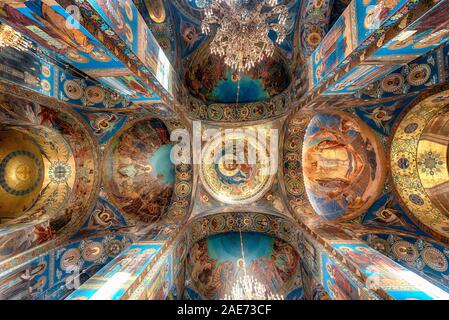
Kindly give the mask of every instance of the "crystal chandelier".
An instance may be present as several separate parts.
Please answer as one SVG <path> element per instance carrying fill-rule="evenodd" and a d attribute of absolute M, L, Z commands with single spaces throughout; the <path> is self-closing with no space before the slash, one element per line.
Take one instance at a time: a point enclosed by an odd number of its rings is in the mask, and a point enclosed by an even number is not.
<path fill-rule="evenodd" d="M 225 294 L 224 300 L 284 300 L 284 297 L 281 295 L 273 293 L 269 290 L 253 276 L 248 275 L 246 269 L 245 257 L 243 247 L 242 234 L 240 230 L 240 242 L 242 259 L 243 263 L 243 267 L 244 275 L 238 278 L 232 286 L 230 294 Z"/>
<path fill-rule="evenodd" d="M 26 39 L 19 33 L 9 26 L 4 24 L 0 24 L 0 48 L 7 47 L 11 47 L 21 51 L 24 51 L 31 47 L 31 42 Z"/>
<path fill-rule="evenodd" d="M 269 32 L 271 31 L 277 34 L 276 42 L 279 44 L 285 40 L 286 34 L 286 24 L 288 16 L 288 6 L 279 4 L 277 0 L 211 0 L 211 2 L 205 9 L 205 17 L 202 23 L 202 32 L 209 35 L 212 26 L 216 26 L 217 30 L 215 36 L 210 45 L 211 53 L 219 56 L 223 58 L 226 65 L 238 72 L 248 71 L 264 59 L 273 55 L 275 47 L 272 41 L 269 37 Z"/>

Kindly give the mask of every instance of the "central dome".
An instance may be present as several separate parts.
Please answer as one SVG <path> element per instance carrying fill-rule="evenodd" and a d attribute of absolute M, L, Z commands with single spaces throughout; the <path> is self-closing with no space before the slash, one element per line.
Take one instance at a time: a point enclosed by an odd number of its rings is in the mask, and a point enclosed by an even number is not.
<path fill-rule="evenodd" d="M 258 200 L 270 186 L 272 178 L 269 171 L 270 167 L 269 153 L 264 142 L 259 140 L 254 136 L 250 134 L 241 132 L 232 132 L 234 133 L 219 134 L 212 139 L 203 149 L 202 158 L 201 177 L 203 184 L 210 194 L 220 201 L 227 203 L 249 203 Z"/>

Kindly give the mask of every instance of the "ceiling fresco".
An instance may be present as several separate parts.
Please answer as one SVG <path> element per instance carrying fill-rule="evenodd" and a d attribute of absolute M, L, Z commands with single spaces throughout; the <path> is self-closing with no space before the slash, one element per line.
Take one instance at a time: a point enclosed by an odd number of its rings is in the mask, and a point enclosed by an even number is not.
<path fill-rule="evenodd" d="M 155 151 L 151 158 L 145 159 L 140 169 L 153 165 L 159 174 L 154 178 L 164 180 L 164 176 L 171 180 L 171 185 L 161 186 L 172 194 L 164 208 L 164 217 L 158 216 L 162 223 L 154 228 L 147 235 L 148 239 L 168 239 L 172 232 L 177 232 L 177 223 L 186 217 L 189 205 L 189 198 L 191 191 L 192 167 L 188 165 L 168 166 L 172 162 L 165 157 L 170 155 L 171 145 L 167 144 L 170 130 L 184 126 L 176 114 L 168 107 L 158 103 L 151 110 L 132 108 L 132 112 L 140 110 L 139 115 L 133 114 L 129 123 L 120 130 L 127 119 L 126 113 L 113 115 L 104 111 L 74 108 L 65 115 L 71 122 L 75 133 L 79 124 L 91 132 L 88 138 L 84 137 L 83 143 L 89 143 L 91 138 L 102 144 L 101 155 L 106 166 L 109 158 L 109 147 L 126 133 L 133 130 L 135 124 L 143 123 L 142 135 L 150 137 L 148 147 Z M 45 212 L 31 210 L 29 218 L 20 217 L 24 222 L 20 225 L 14 225 L 15 229 L 2 225 L 0 229 L 0 260 L 10 256 L 24 249 L 46 243 L 53 238 L 60 242 L 65 241 L 64 235 L 55 232 L 66 226 L 65 230 L 73 241 L 96 235 L 116 233 L 127 233 L 134 240 L 138 235 L 136 225 L 137 218 L 130 214 L 124 213 L 120 206 L 115 207 L 115 201 L 102 187 L 98 196 L 89 189 L 84 189 L 85 194 L 74 194 L 76 202 L 68 204 L 65 219 L 45 220 L 41 225 L 39 220 L 29 220 L 41 217 Z M 72 143 L 80 136 L 69 137 L 64 129 L 68 128 L 62 120 L 45 116 L 53 116 L 41 105 L 29 104 L 24 100 L 5 95 L 1 105 L 5 112 L 1 113 L 3 122 L 29 126 L 30 121 L 39 128 L 30 127 L 34 137 L 38 136 L 42 126 L 48 139 L 52 136 L 44 125 L 54 124 L 59 134 Z M 62 291 L 46 286 L 38 289 L 37 293 L 32 295 L 31 298 L 61 299 L 66 291 Z M 59 150 L 58 156 L 61 161 L 65 155 L 60 150 L 65 144 L 60 141 L 43 140 L 40 146 L 43 150 Z M 78 179 L 82 179 L 89 171 L 84 169 L 82 165 L 89 166 L 89 160 L 81 147 L 81 143 L 73 147 L 77 159 L 84 155 Z M 99 197 L 92 208 L 88 210 L 88 216 L 82 208 L 74 214 L 71 208 L 81 200 L 87 208 L 90 204 L 85 198 L 89 196 Z M 18 89 L 17 94 L 24 94 L 28 100 L 32 97 L 44 104 L 52 104 L 45 98 L 34 96 L 28 91 L 23 92 Z M 86 265 L 79 265 L 85 272 L 83 278 L 92 276 L 98 269 L 91 269 Z M 20 259 L 31 259 L 40 253 L 36 248 Z M 72 171 L 66 173 L 71 179 L 75 177 L 73 164 Z M 63 106 L 69 110 L 72 106 L 56 103 L 56 108 Z M 89 185 L 84 182 L 78 185 L 75 179 L 75 188 Z M 137 147 L 144 147 L 147 145 L 140 140 Z M 96 162 L 94 167 L 101 171 L 102 167 Z M 51 163 L 52 157 L 46 154 L 46 160 Z M 135 142 L 131 133 L 127 139 Z M 59 176 L 59 184 L 63 181 L 64 176 Z M 45 197 L 40 200 L 50 205 Z M 42 292 L 55 289 L 54 293 Z M 41 111 L 38 117 L 35 108 Z M 123 172 L 133 172 L 132 168 Z M 91 173 L 99 171 L 91 169 Z M 157 200 L 164 201 L 161 196 Z M 10 263 L 18 262 L 13 259 Z M 20 131 L 27 131 L 20 127 Z M 60 191 L 64 190 L 60 184 Z M 47 248 L 40 246 L 41 250 Z"/>
<path fill-rule="evenodd" d="M 330 25 L 330 16 L 333 11 L 331 8 L 332 4 L 338 2 L 337 0 L 322 0 L 318 1 L 314 0 L 306 0 L 301 7 L 299 29 L 298 33 L 300 49 L 299 54 L 302 60 L 306 61 L 307 57 L 309 57 L 324 37 L 327 32 Z"/>
<path fill-rule="evenodd" d="M 272 178 L 269 152 L 265 142 L 257 139 L 256 136 L 249 133 L 237 132 L 228 134 L 224 131 L 214 136 L 204 147 L 202 151 L 202 162 L 200 174 L 203 185 L 210 194 L 218 200 L 227 203 L 250 203 L 255 201 L 262 196 L 271 185 Z M 246 161 L 252 157 L 252 161 Z"/>
<path fill-rule="evenodd" d="M 264 62 L 256 66 L 248 72 L 239 74 L 225 65 L 222 59 L 217 56 L 210 54 L 207 41 L 185 62 L 185 68 L 184 81 L 190 92 L 193 96 L 200 99 L 205 102 L 214 103 L 237 103 L 235 102 L 245 103 L 265 100 L 282 92 L 288 87 L 290 80 L 289 68 L 279 52 L 271 58 L 267 58 Z"/>
<path fill-rule="evenodd" d="M 276 46 L 275 53 L 249 71 L 238 74 L 210 51 L 211 37 L 201 33 L 201 22 L 209 0 L 10 0 L 0 4 L 0 24 L 8 24 L 31 40 L 31 50 L 0 49 L 0 299 L 195 299 L 222 299 L 245 269 L 271 291 L 284 295 L 282 299 L 392 300 L 449 298 L 449 159 L 449 55 L 447 15 L 449 1 L 380 0 L 279 0 L 288 6 L 287 38 Z M 68 24 L 69 5 L 76 4 L 81 10 L 80 23 Z M 80 270 L 80 289 L 69 288 L 63 283 L 74 280 L 72 270 Z M 125 273 L 130 277 L 104 294 L 104 287 Z M 381 278 L 374 291 L 369 281 L 373 275 Z M 183 163 L 172 163 L 172 154 L 182 154 Z M 258 0 L 244 0 L 246 6 L 252 7 Z M 199 133 L 193 120 L 203 120 Z"/>
<path fill-rule="evenodd" d="M 26 211 L 36 200 L 41 190 L 44 180 L 44 164 L 41 153 L 36 142 L 29 136 L 14 130 L 0 131 L 0 191 L 0 217 L 12 219 Z"/>
<path fill-rule="evenodd" d="M 120 93 L 112 90 L 70 68 L 41 53 L 36 55 L 31 52 L 24 51 L 20 51 L 10 48 L 5 48 L 0 51 L 0 56 L 6 67 L 0 70 L 0 77 L 5 80 L 11 81 L 17 83 L 22 83 L 25 87 L 45 95 L 76 105 L 93 107 L 101 109 L 118 108 L 127 107 L 132 103 L 125 98 L 129 93 L 128 98 L 138 98 L 137 91 L 123 90 Z"/>
<path fill-rule="evenodd" d="M 415 237 L 378 233 L 376 234 L 369 234 L 364 237 L 369 245 L 392 259 L 400 264 L 410 268 L 415 271 L 425 275 L 427 279 L 446 287 L 449 287 L 449 252 L 446 246 L 439 243 L 426 241 Z"/>
<path fill-rule="evenodd" d="M 110 143 L 108 159 L 105 166 L 105 181 L 108 192 L 113 200 L 124 212 L 133 216 L 143 222 L 153 222 L 159 218 L 170 201 L 173 190 L 175 170 L 170 160 L 170 154 L 172 146 L 169 142 L 169 133 L 163 122 L 157 119 L 150 119 L 134 123 L 131 127 L 122 130 Z"/>
<path fill-rule="evenodd" d="M 437 84 L 444 83 L 447 77 L 445 73 L 445 64 L 449 63 L 443 58 L 447 55 L 449 48 L 446 44 L 430 52 L 415 60 L 383 78 L 369 85 L 356 94 L 362 98 L 378 98 L 395 97 L 414 92 L 425 90 Z"/>
<path fill-rule="evenodd" d="M 432 202 L 432 204 L 438 207 L 441 212 L 449 212 L 448 195 L 448 188 L 449 176 L 447 158 L 449 141 L 447 140 L 449 125 L 448 123 L 449 117 L 447 110 L 441 112 L 428 123 L 421 136 L 418 145 L 417 163 L 419 167 L 418 174 L 424 188 Z"/>
<path fill-rule="evenodd" d="M 182 49 L 182 58 L 184 59 L 189 55 L 206 39 L 205 35 L 201 34 L 200 27 L 201 21 L 204 14 L 204 9 L 208 6 L 208 1 L 194 0 L 175 0 L 169 2 L 172 6 L 178 34 L 182 35 L 181 47 Z M 283 43 L 279 45 L 279 48 L 287 54 L 288 58 L 291 58 L 293 53 L 296 22 L 301 1 L 297 0 L 282 0 L 278 2 L 288 5 L 289 11 L 289 18 L 287 24 L 288 27 L 287 38 Z M 254 6 L 256 1 L 253 0 L 245 2 L 248 7 Z M 269 35 L 274 39 L 275 35 Z"/>
<path fill-rule="evenodd" d="M 310 92 L 318 90 L 330 95 L 355 93 L 399 68 L 404 64 L 408 63 L 437 47 L 448 40 L 445 30 L 447 23 L 444 12 L 448 10 L 447 3 L 443 1 L 428 6 L 423 3 L 419 5 L 406 1 L 396 1 L 386 4 L 378 2 L 360 1 L 351 2 L 318 47 L 310 58 Z M 401 23 L 401 17 L 413 11 L 417 12 L 412 23 L 405 28 L 398 27 Z M 374 11 L 385 5 L 381 14 L 374 15 Z M 387 37 L 388 30 L 393 30 Z M 359 59 L 360 55 L 364 59 Z"/>
<path fill-rule="evenodd" d="M 417 97 L 416 93 L 408 96 L 395 99 L 388 99 L 385 101 L 358 106 L 351 108 L 355 115 L 372 128 L 376 132 L 382 136 L 386 137 L 390 135 L 394 126 L 400 115 Z"/>
<path fill-rule="evenodd" d="M 25 249 L 29 249 L 52 240 L 61 241 L 70 232 L 70 228 L 77 225 L 83 218 L 86 210 L 94 200 L 95 192 L 99 182 L 98 172 L 94 168 L 98 167 L 97 151 L 90 132 L 76 115 L 69 110 L 64 111 L 14 97 L 2 95 L 0 99 L 0 116 L 4 125 L 20 126 L 19 130 L 32 136 L 39 148 L 45 169 L 43 187 L 32 207 L 14 220 L 14 228 L 10 229 L 7 225 L 2 225 L 1 232 L 5 237 L 1 239 L 3 253 L 0 258 L 4 258 Z"/>
<path fill-rule="evenodd" d="M 313 117 L 309 124 L 305 133 L 303 149 L 303 168 L 305 188 L 312 205 L 316 212 L 324 218 L 332 220 L 339 218 L 348 219 L 361 213 L 374 202 L 379 191 L 383 186 L 383 180 L 385 175 L 383 161 L 384 153 L 382 147 L 369 129 L 355 119 L 345 114 L 320 114 Z"/>
<path fill-rule="evenodd" d="M 277 213 L 282 215 L 289 216 L 289 214 L 284 203 L 282 193 L 280 189 L 279 181 L 275 178 L 272 185 L 265 194 L 256 201 L 250 203 L 242 204 L 240 202 L 230 203 L 223 202 L 210 195 L 206 188 L 202 186 L 197 186 L 196 193 L 190 219 L 193 219 L 197 217 L 210 215 L 216 212 L 233 212 L 236 210 L 247 210 L 255 212 L 264 212 Z"/>
<path fill-rule="evenodd" d="M 240 238 L 239 233 L 227 233 L 213 236 L 199 241 L 190 249 L 188 256 L 188 273 L 195 289 L 206 299 L 214 299 L 223 298 L 230 290 L 231 279 L 237 278 L 243 274 L 243 262 L 241 254 Z M 297 270 L 299 262 L 298 252 L 290 245 L 280 240 L 265 235 L 254 233 L 242 233 L 243 247 L 248 274 L 256 277 L 272 291 L 277 292 L 287 285 Z"/>
<path fill-rule="evenodd" d="M 243 231 L 247 232 L 264 233 L 272 237 L 280 239 L 296 247 L 303 241 L 301 231 L 295 227 L 295 223 L 291 218 L 277 214 L 258 212 L 250 212 L 247 210 L 235 210 L 227 212 L 220 211 L 204 216 L 199 216 L 192 219 L 186 231 L 188 234 L 188 239 L 190 246 L 202 239 L 206 238 L 210 236 L 222 233 Z"/>
<path fill-rule="evenodd" d="M 114 206 L 109 202 L 104 194 L 100 194 L 95 205 L 89 215 L 85 220 L 80 228 L 71 238 L 74 239 L 78 239 L 109 231 L 128 231 L 131 227 L 131 223 L 129 223 L 124 215 Z"/>
<path fill-rule="evenodd" d="M 417 234 L 425 236 L 429 236 L 429 234 L 421 230 L 413 221 L 402 207 L 392 192 L 388 192 L 384 194 L 363 214 L 361 222 L 363 225 L 377 227 L 375 228 L 395 230 Z"/>
<path fill-rule="evenodd" d="M 132 88 L 125 91 L 136 98 L 157 99 L 157 95 L 150 89 L 146 88 L 141 79 L 136 78 L 130 71 L 126 72 L 126 66 L 108 49 L 82 26 L 74 26 L 70 23 L 65 23 L 69 14 L 54 1 L 31 0 L 23 2 L 4 3 L 2 9 L 2 19 L 6 20 L 31 38 L 44 49 L 44 55 L 52 57 L 66 65 L 70 65 L 94 78 L 98 78 L 106 86 L 114 90 L 125 87 Z M 133 92 L 132 86 L 142 88 Z"/>
<path fill-rule="evenodd" d="M 442 170 L 447 160 L 446 145 L 445 138 L 438 141 L 438 134 L 435 135 L 436 143 L 426 135 L 427 130 L 432 131 L 432 121 L 448 104 L 447 92 L 443 92 L 423 100 L 412 107 L 400 122 L 395 132 L 391 147 L 391 156 L 390 160 L 392 173 L 398 195 L 405 205 L 411 212 L 413 217 L 426 231 L 447 239 L 449 234 L 449 222 L 447 215 L 446 208 L 439 206 L 438 194 L 444 195 L 444 187 L 434 196 L 433 190 L 437 189 L 437 185 L 444 185 L 447 170 Z M 428 188 L 431 190 L 429 198 Z M 442 129 L 444 133 L 444 120 Z"/>
<path fill-rule="evenodd" d="M 111 260 L 116 255 L 130 244 L 131 239 L 125 236 L 117 235 L 118 236 L 93 237 L 69 243 L 63 246 L 55 248 L 45 254 L 14 268 L 9 273 L 5 272 L 0 272 L 0 296 L 2 300 L 9 299 L 19 300 L 36 299 L 44 299 L 53 300 L 62 299 L 71 292 L 75 288 L 69 288 L 63 284 L 73 278 L 73 272 L 71 267 L 78 266 L 86 271 L 86 275 L 79 278 L 80 283 L 86 282 L 86 277 L 97 271 Z M 26 278 L 26 274 L 31 275 Z"/>
<path fill-rule="evenodd" d="M 287 39 L 279 45 L 274 57 L 266 60 L 252 70 L 239 75 L 233 70 L 228 67 L 216 56 L 210 54 L 208 45 L 211 39 L 200 32 L 200 25 L 207 2 L 190 0 L 169 1 L 172 8 L 174 24 L 178 38 L 179 55 L 182 62 L 182 74 L 186 85 L 191 95 L 207 103 L 233 103 L 237 101 L 244 103 L 259 101 L 263 101 L 284 91 L 291 81 L 290 66 L 294 53 L 294 43 L 298 11 L 301 1 L 287 0 L 281 2 L 288 5 L 290 14 L 287 24 Z M 237 90 L 239 80 L 240 89 Z M 250 2 L 247 6 L 253 6 Z"/>
<path fill-rule="evenodd" d="M 171 63 L 174 65 L 177 51 L 177 47 L 175 31 L 175 27 L 170 10 L 170 2 L 162 0 L 133 0 L 138 9 L 160 46 Z"/>

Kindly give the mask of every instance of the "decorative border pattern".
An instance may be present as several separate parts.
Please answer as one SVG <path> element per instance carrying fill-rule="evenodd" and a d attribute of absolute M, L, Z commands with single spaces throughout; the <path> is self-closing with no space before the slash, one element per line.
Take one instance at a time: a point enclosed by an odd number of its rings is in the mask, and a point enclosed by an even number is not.
<path fill-rule="evenodd" d="M 270 119 L 280 117 L 284 115 L 290 111 L 289 107 L 295 97 L 295 93 L 294 86 L 291 84 L 284 92 L 266 101 L 236 104 L 226 103 L 216 103 L 208 105 L 193 96 L 188 96 L 187 112 L 190 118 L 197 120 L 216 122 L 256 121 Z"/>
<path fill-rule="evenodd" d="M 289 120 L 285 122 L 285 128 L 283 146 L 283 158 L 281 162 L 282 166 L 281 176 L 283 177 L 283 183 L 281 183 L 286 195 L 287 204 L 291 211 L 295 215 L 311 215 L 315 213 L 308 199 L 304 184 L 302 168 L 302 149 L 304 136 L 308 125 L 314 114 L 315 113 L 305 111 L 293 114 Z"/>
<path fill-rule="evenodd" d="M 208 237 L 212 235 L 229 232 L 253 232 L 264 233 L 282 240 L 293 245 L 297 249 L 302 240 L 302 233 L 294 221 L 283 217 L 265 213 L 253 213 L 231 212 L 214 214 L 197 218 L 190 222 L 187 228 L 188 238 L 188 248 L 200 240 Z"/>

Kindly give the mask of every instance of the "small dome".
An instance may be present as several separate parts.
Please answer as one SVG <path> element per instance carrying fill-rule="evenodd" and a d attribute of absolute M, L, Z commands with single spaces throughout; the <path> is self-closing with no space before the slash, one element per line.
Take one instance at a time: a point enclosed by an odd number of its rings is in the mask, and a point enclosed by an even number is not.
<path fill-rule="evenodd" d="M 305 188 L 312 206 L 318 215 L 329 220 L 341 219 L 345 220 L 353 218 L 359 215 L 373 203 L 381 190 L 385 175 L 384 171 L 383 150 L 372 131 L 355 118 L 343 113 L 334 114 L 318 114 L 310 121 L 305 134 L 302 157 Z"/>
<path fill-rule="evenodd" d="M 14 218 L 18 216 L 32 205 L 38 196 L 42 187 L 44 176 L 44 165 L 42 155 L 39 149 L 32 138 L 21 132 L 14 130 L 0 131 L 0 216 L 3 218 Z"/>
<path fill-rule="evenodd" d="M 185 64 L 184 81 L 191 95 L 207 104 L 212 103 L 247 103 L 260 101 L 264 101 L 281 93 L 288 88 L 291 81 L 289 69 L 282 54 L 278 49 L 273 57 L 268 58 L 247 72 L 239 73 L 225 65 L 223 59 L 210 53 L 206 42 Z"/>
<path fill-rule="evenodd" d="M 156 220 L 165 210 L 171 199 L 175 177 L 174 166 L 170 159 L 172 145 L 169 140 L 169 133 L 164 123 L 160 119 L 141 120 L 125 129 L 112 140 L 106 162 L 104 181 L 112 201 L 127 214 L 145 223 L 150 223 Z"/>

